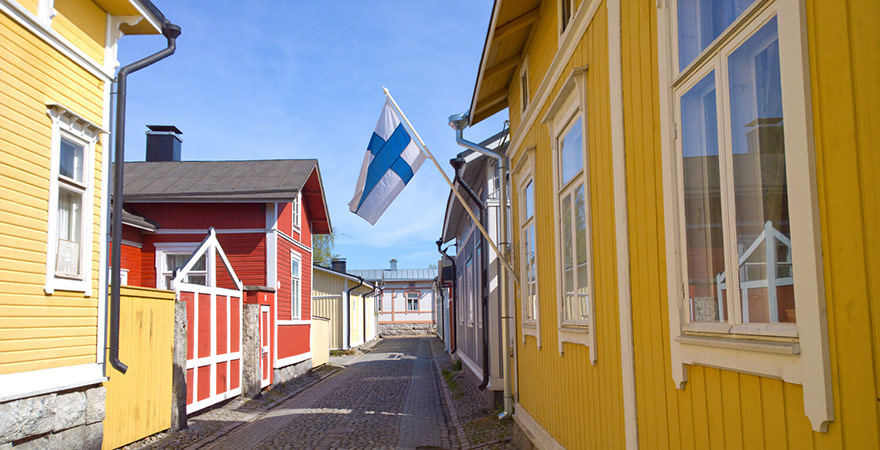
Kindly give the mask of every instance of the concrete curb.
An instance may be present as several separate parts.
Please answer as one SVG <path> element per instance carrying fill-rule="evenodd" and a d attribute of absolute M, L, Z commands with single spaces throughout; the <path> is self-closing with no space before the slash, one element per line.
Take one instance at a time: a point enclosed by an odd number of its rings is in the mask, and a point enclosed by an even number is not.
<path fill-rule="evenodd" d="M 460 447 L 462 448 L 470 446 L 470 442 L 466 435 L 465 431 L 458 418 L 458 414 L 451 393 L 440 368 L 434 351 L 433 344 L 430 348 L 432 357 L 432 362 L 437 373 L 438 378 L 443 394 L 443 402 L 448 412 Z"/>

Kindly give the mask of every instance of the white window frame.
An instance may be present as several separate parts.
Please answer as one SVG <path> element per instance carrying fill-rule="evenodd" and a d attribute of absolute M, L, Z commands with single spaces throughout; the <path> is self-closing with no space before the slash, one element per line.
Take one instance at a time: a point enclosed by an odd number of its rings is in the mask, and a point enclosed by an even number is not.
<path fill-rule="evenodd" d="M 597 363 L 595 323 L 595 290 L 593 270 L 592 225 L 590 175 L 589 128 L 586 110 L 586 82 L 587 66 L 572 69 L 542 120 L 548 126 L 551 138 L 552 158 L 554 236 L 556 252 L 556 274 L 557 292 L 556 296 L 558 348 L 560 355 L 564 354 L 564 342 L 588 346 L 592 365 Z M 563 320 L 563 263 L 562 240 L 559 225 L 561 211 L 559 203 L 560 194 L 563 188 L 567 189 L 579 182 L 569 180 L 566 186 L 559 186 L 561 174 L 558 167 L 559 141 L 579 118 L 581 122 L 583 137 L 583 172 L 581 176 L 584 187 L 586 230 L 588 316 L 587 320 L 576 324 Z"/>
<path fill-rule="evenodd" d="M 47 225 L 46 274 L 44 291 L 51 296 L 56 290 L 82 292 L 86 298 L 92 295 L 92 273 L 94 266 L 91 259 L 94 254 L 92 247 L 94 230 L 94 202 L 96 193 L 95 172 L 95 148 L 101 134 L 106 134 L 105 130 L 62 105 L 55 103 L 47 105 L 47 113 L 51 119 L 50 170 Z M 60 157 L 62 137 L 83 146 L 83 181 L 78 187 L 83 190 L 80 255 L 79 260 L 81 271 L 81 277 L 73 278 L 60 276 L 56 273 L 59 217 L 58 210 L 61 185 L 60 176 Z"/>
<path fill-rule="evenodd" d="M 420 311 L 420 299 L 421 295 L 419 291 L 407 291 L 405 294 L 405 300 L 406 302 L 405 307 L 407 312 L 416 312 Z M 415 304 L 416 308 L 411 310 L 410 306 L 410 301 L 413 300 L 410 296 L 411 294 L 415 294 Z"/>
<path fill-rule="evenodd" d="M 526 149 L 515 167 L 514 171 L 518 184 L 519 236 L 518 244 L 520 268 L 520 290 L 522 342 L 526 344 L 526 336 L 536 337 L 538 348 L 541 348 L 542 344 L 540 329 L 541 315 L 539 287 L 539 279 L 537 272 L 540 266 L 538 262 L 538 247 L 536 244 L 534 261 L 536 273 L 535 287 L 536 291 L 536 297 L 534 302 L 535 318 L 527 318 L 526 296 L 529 291 L 528 280 L 528 260 L 525 239 L 526 228 L 533 226 L 536 236 L 537 232 L 537 210 L 534 205 L 537 186 L 534 181 L 535 159 L 536 148 L 533 146 Z M 530 218 L 525 217 L 525 189 L 531 182 L 533 195 L 532 200 L 534 215 Z"/>
<path fill-rule="evenodd" d="M 155 259 L 156 289 L 172 289 L 174 288 L 165 284 L 165 273 L 172 272 L 174 268 L 168 268 L 166 262 L 166 255 L 180 255 L 187 254 L 191 255 L 199 246 L 200 242 L 158 242 L 154 244 L 155 248 Z M 206 268 L 205 272 L 207 281 L 209 278 L 210 264 L 206 262 Z"/>
<path fill-rule="evenodd" d="M 301 194 L 299 191 L 291 203 L 292 209 L 292 225 L 293 229 L 299 232 L 301 228 L 300 206 L 301 204 Z"/>
<path fill-rule="evenodd" d="M 530 103 L 529 81 L 528 76 L 528 55 L 523 60 L 519 71 L 520 91 L 521 112 L 525 112 L 528 107 Z"/>
<path fill-rule="evenodd" d="M 465 280 L 466 286 L 465 290 L 467 305 L 467 323 L 469 326 L 473 326 L 475 322 L 475 312 L 474 310 L 475 306 L 474 295 L 475 297 L 473 280 L 474 270 L 473 255 L 467 255 L 465 262 Z"/>
<path fill-rule="evenodd" d="M 576 1 L 574 0 L 557 0 L 557 15 L 558 33 L 559 37 L 558 41 L 560 47 L 565 39 L 567 33 L 572 27 L 577 8 Z M 569 5 L 569 13 L 568 17 L 564 17 L 563 10 L 563 4 L 566 3 Z"/>
<path fill-rule="evenodd" d="M 826 317 L 813 131 L 805 7 L 800 2 L 784 0 L 757 0 L 680 73 L 678 69 L 677 20 L 677 5 L 674 0 L 658 10 L 659 80 L 664 202 L 668 298 L 670 323 L 672 376 L 677 388 L 684 389 L 687 379 L 686 364 L 706 366 L 778 379 L 803 386 L 804 409 L 814 431 L 827 431 L 828 422 L 834 420 Z M 733 325 L 726 322 L 715 328 L 698 329 L 701 324 L 687 324 L 684 300 L 687 295 L 683 248 L 683 206 L 678 191 L 683 176 L 679 160 L 678 98 L 682 85 L 699 77 L 712 62 L 717 52 L 722 52 L 721 72 L 716 74 L 719 103 L 722 94 L 720 88 L 727 83 L 727 57 L 775 15 L 778 28 L 782 98 L 785 121 L 784 134 L 791 238 L 795 278 L 796 333 L 779 333 L 778 328 L 754 324 Z M 729 111 L 718 108 L 719 123 L 729 127 Z M 725 146 L 728 136 L 719 128 Z"/>
<path fill-rule="evenodd" d="M 291 320 L 302 320 L 302 259 L 301 255 L 294 251 L 291 251 Z M 298 262 L 299 274 L 295 274 L 293 268 L 293 263 Z"/>

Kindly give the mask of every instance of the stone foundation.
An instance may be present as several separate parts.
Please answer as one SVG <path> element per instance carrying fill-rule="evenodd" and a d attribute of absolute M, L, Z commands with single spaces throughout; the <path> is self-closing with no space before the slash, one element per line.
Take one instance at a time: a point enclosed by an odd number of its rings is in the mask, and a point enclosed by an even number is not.
<path fill-rule="evenodd" d="M 273 374 L 273 387 L 291 380 L 307 373 L 312 367 L 312 358 L 307 359 L 307 360 L 281 368 L 274 369 Z"/>
<path fill-rule="evenodd" d="M 0 449 L 57 448 L 100 449 L 103 441 L 103 422 L 105 414 L 105 389 L 102 385 L 47 394 L 0 403 Z"/>
<path fill-rule="evenodd" d="M 514 421 L 513 427 L 512 434 L 511 444 L 515 447 L 522 450 L 535 450 L 536 447 L 530 438 L 527 432 L 520 428 L 519 424 Z"/>
<path fill-rule="evenodd" d="M 397 324 L 379 324 L 379 337 L 396 336 L 416 336 L 436 334 L 436 325 L 428 323 L 401 323 Z"/>
<path fill-rule="evenodd" d="M 261 394 L 261 355 L 259 322 L 260 304 L 243 304 L 242 323 L 242 392 L 245 397 L 250 398 L 255 398 Z"/>

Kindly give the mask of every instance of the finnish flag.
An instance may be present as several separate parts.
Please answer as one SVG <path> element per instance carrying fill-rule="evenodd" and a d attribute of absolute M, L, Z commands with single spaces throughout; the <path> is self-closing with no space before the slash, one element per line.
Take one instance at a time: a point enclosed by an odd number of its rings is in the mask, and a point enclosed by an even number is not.
<path fill-rule="evenodd" d="M 426 158 L 404 127 L 390 103 L 386 100 L 373 134 L 369 142 L 355 190 L 355 195 L 349 204 L 350 210 L 374 225 L 379 218 L 417 171 Z"/>

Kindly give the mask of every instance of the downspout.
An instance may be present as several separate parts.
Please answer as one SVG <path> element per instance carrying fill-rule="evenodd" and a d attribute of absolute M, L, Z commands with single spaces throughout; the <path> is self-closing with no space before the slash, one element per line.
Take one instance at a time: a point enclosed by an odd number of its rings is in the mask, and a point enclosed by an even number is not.
<path fill-rule="evenodd" d="M 437 248 L 439 253 L 447 258 L 451 263 L 453 275 L 452 284 L 452 293 L 450 297 L 450 307 L 452 311 L 452 322 L 450 325 L 450 354 L 454 354 L 457 349 L 456 332 L 455 327 L 457 323 L 457 309 L 455 306 L 455 296 L 457 292 L 457 276 L 455 260 L 448 255 L 445 249 L 442 249 L 442 238 L 436 241 Z"/>
<path fill-rule="evenodd" d="M 111 279 L 111 290 L 109 348 L 109 361 L 112 367 L 124 374 L 128 367 L 119 360 L 119 324 L 121 265 L 122 217 L 123 202 L 124 152 L 124 139 L 127 75 L 151 65 L 173 54 L 176 49 L 176 39 L 181 33 L 180 27 L 166 20 L 163 26 L 162 34 L 167 38 L 167 47 L 156 53 L 119 69 L 116 79 L 117 92 L 114 134 L 114 187 L 113 194 L 114 198 L 112 218 Z"/>
<path fill-rule="evenodd" d="M 498 164 L 500 191 L 500 241 L 498 247 L 502 254 L 498 256 L 507 262 L 509 241 L 508 230 L 508 187 L 507 178 L 509 170 L 509 158 L 503 153 L 486 148 L 463 138 L 463 131 L 469 124 L 469 110 L 464 113 L 449 116 L 449 125 L 456 131 L 456 143 L 463 147 L 470 149 L 479 153 L 496 159 Z M 504 382 L 504 411 L 499 415 L 499 419 L 506 419 L 513 413 L 512 380 L 510 368 L 510 334 L 508 294 L 508 271 L 503 269 L 500 273 L 501 319 L 502 337 L 504 348 L 504 355 L 502 367 Z"/>
<path fill-rule="evenodd" d="M 360 287 L 364 284 L 364 278 L 359 276 L 354 276 L 359 279 L 359 284 L 347 290 L 348 305 L 345 306 L 350 309 L 350 303 L 351 295 L 352 291 Z M 364 326 L 362 333 L 365 342 L 366 340 L 366 326 L 366 311 L 364 310 L 363 318 Z M 351 349 L 351 333 L 350 329 L 347 338 L 348 341 L 346 347 Z M 351 318 L 349 318 L 349 323 L 351 323 Z M 364 301 L 364 308 L 365 306 L 365 299 Z M 349 317 L 352 315 L 349 313 Z M 364 298 L 362 295 L 362 299 Z"/>
<path fill-rule="evenodd" d="M 487 255 L 486 244 L 485 239 L 481 240 L 480 283 L 481 312 L 483 319 L 482 336 L 482 372 L 483 378 L 478 388 L 482 391 L 487 387 L 490 375 L 489 370 L 489 337 L 488 314 L 488 293 L 486 287 L 486 279 L 485 274 Z M 455 171 L 455 176 L 454 180 L 463 188 L 479 208 L 481 225 L 486 228 L 487 207 L 480 198 L 466 182 L 461 175 L 461 170 L 465 164 L 464 158 L 460 155 L 450 160 L 450 163 Z"/>

